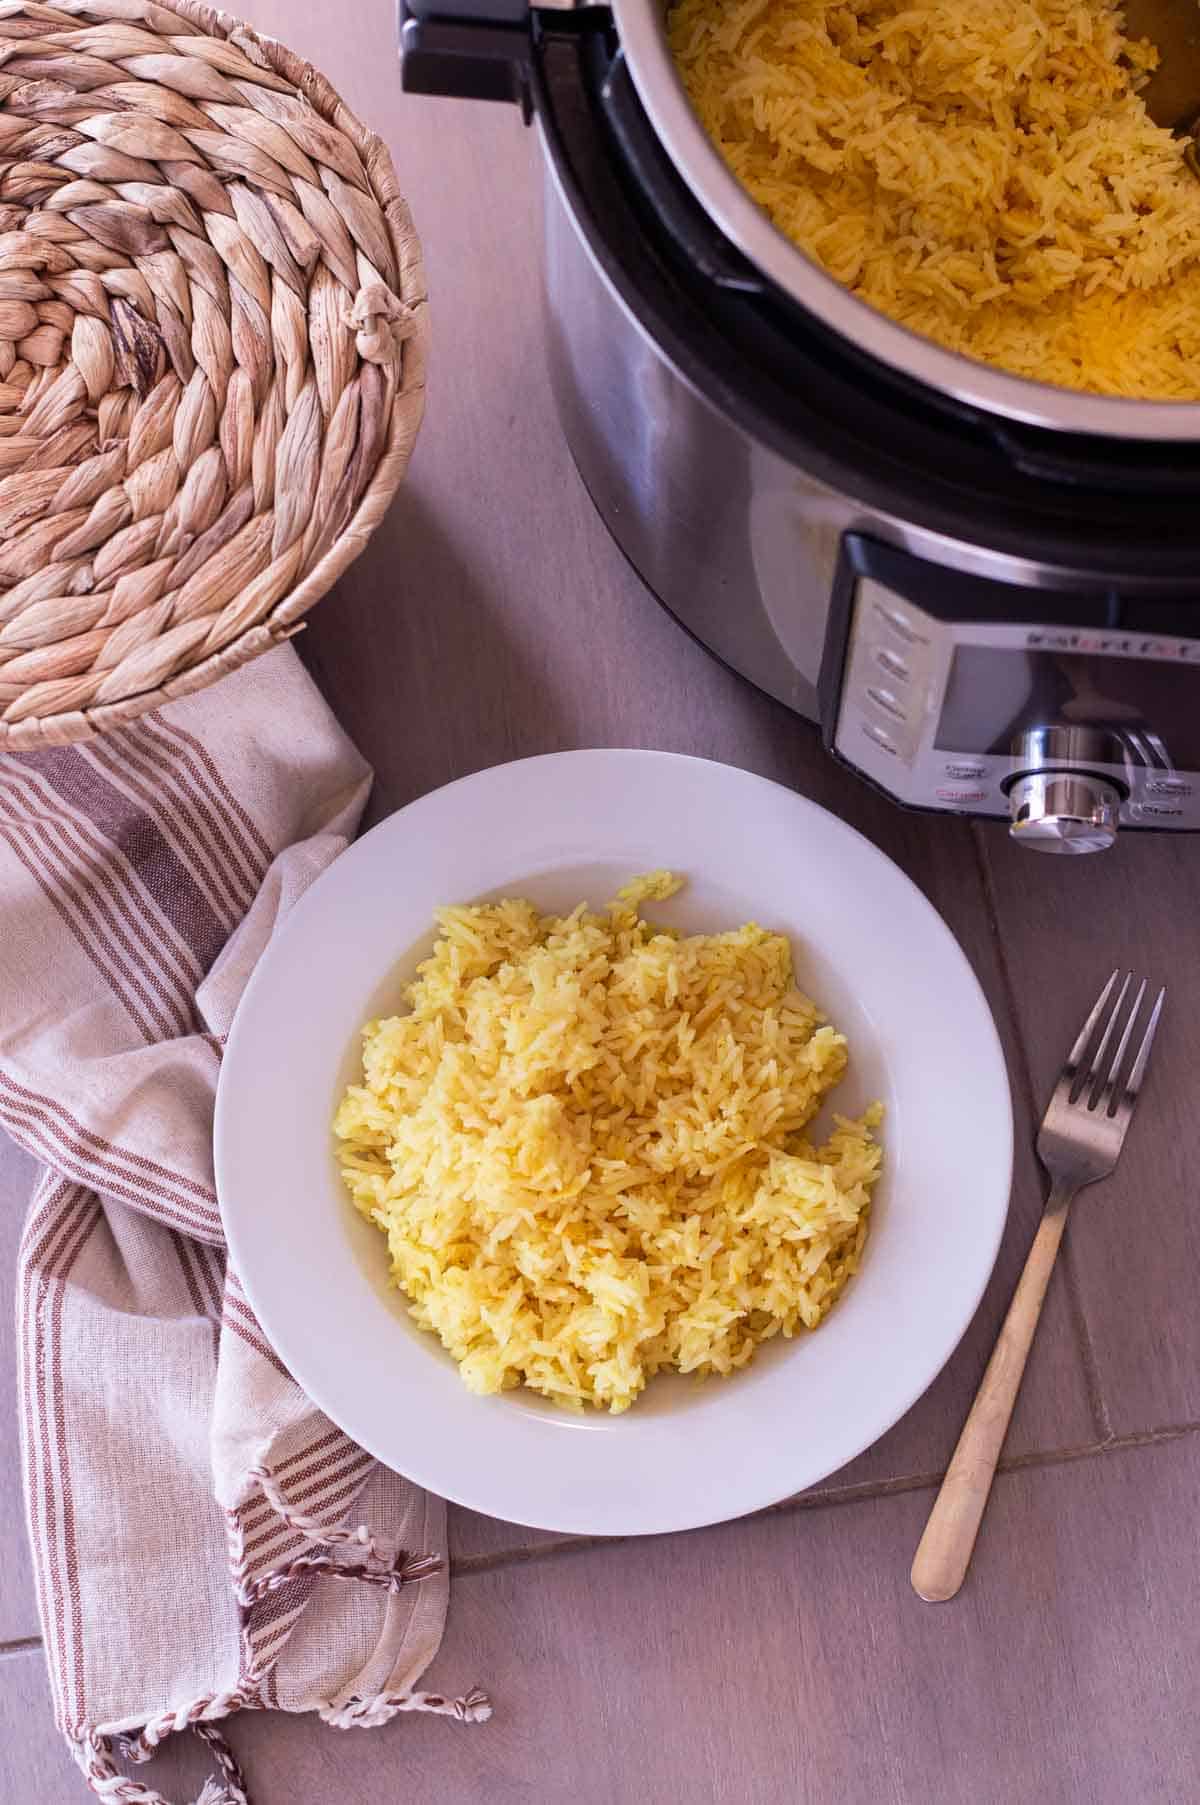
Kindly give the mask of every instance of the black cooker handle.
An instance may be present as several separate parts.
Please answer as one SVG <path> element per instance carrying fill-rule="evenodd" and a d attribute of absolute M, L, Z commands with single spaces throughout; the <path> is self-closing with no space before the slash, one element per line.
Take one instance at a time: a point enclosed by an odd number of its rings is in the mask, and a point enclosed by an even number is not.
<path fill-rule="evenodd" d="M 448 4 L 443 0 L 401 0 L 400 12 L 420 20 L 440 16 L 447 17 L 464 24 L 473 22 L 490 25 L 510 24 L 528 26 L 531 11 L 530 0 L 449 0 Z"/>
<path fill-rule="evenodd" d="M 402 88 L 409 93 L 469 99 L 509 101 L 520 105 L 527 123 L 530 117 L 531 8 L 527 0 L 396 0 Z"/>
<path fill-rule="evenodd" d="M 402 88 L 407 92 L 456 98 L 516 101 L 521 107 L 527 124 L 532 116 L 531 66 L 537 13 L 545 25 L 569 23 L 586 31 L 595 20 L 611 21 L 607 6 L 586 0 L 549 0 L 544 10 L 525 0 L 396 0 Z"/>

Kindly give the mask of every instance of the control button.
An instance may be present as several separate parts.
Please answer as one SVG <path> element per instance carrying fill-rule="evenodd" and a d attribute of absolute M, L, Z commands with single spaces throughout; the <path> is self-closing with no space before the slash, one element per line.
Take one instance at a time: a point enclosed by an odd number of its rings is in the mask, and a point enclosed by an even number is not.
<path fill-rule="evenodd" d="M 907 712 L 903 703 L 892 691 L 879 687 L 868 687 L 867 695 L 873 702 L 896 720 L 904 722 L 907 718 Z"/>
<path fill-rule="evenodd" d="M 955 806 L 966 806 L 986 800 L 988 792 L 984 789 L 971 789 L 940 787 L 935 790 L 936 799 Z"/>
<path fill-rule="evenodd" d="M 1138 818 L 1151 817 L 1156 819 L 1173 818 L 1182 818 L 1184 811 L 1182 807 L 1161 803 L 1144 802 L 1137 806 L 1136 811 Z"/>
<path fill-rule="evenodd" d="M 862 726 L 863 732 L 873 741 L 883 749 L 895 756 L 899 756 L 899 747 L 895 741 L 888 733 L 871 721 L 863 721 Z"/>
<path fill-rule="evenodd" d="M 908 616 L 899 609 L 876 602 L 876 612 L 882 620 L 908 644 L 928 644 L 928 638 L 919 632 Z"/>
<path fill-rule="evenodd" d="M 877 647 L 875 653 L 876 663 L 891 677 L 907 683 L 911 677 L 911 672 L 907 663 L 896 653 L 885 647 Z"/>
<path fill-rule="evenodd" d="M 967 781 L 980 778 L 985 775 L 985 765 L 979 762 L 949 761 L 944 766 L 944 772 L 947 777 L 954 780 Z"/>

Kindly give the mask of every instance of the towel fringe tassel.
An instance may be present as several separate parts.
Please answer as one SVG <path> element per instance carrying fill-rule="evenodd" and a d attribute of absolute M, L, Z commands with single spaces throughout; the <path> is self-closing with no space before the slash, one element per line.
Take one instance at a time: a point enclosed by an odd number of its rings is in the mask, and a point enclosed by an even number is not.
<path fill-rule="evenodd" d="M 121 1738 L 122 1748 L 132 1762 L 148 1761 L 167 1737 L 190 1728 L 208 1747 L 223 1777 L 210 1777 L 194 1805 L 251 1805 L 242 1773 L 227 1739 L 211 1720 L 242 1710 L 267 1708 L 262 1700 L 239 1692 L 225 1692 L 195 1701 L 191 1707 L 158 1715 L 135 1736 Z M 421 1691 L 381 1694 L 366 1698 L 355 1695 L 339 1704 L 329 1703 L 318 1708 L 318 1715 L 325 1723 L 340 1729 L 378 1727 L 402 1712 L 417 1711 L 446 1716 L 464 1724 L 488 1721 L 493 1711 L 488 1695 L 477 1687 L 458 1699 Z M 111 1737 L 86 1731 L 72 1742 L 72 1751 L 94 1795 L 114 1805 L 170 1805 L 161 1793 L 118 1771 L 113 1760 Z"/>
<path fill-rule="evenodd" d="M 92 1792 L 99 1798 L 115 1805 L 170 1805 L 161 1793 L 118 1771 L 112 1757 L 112 1743 L 108 1737 L 86 1732 L 72 1746 L 75 1758 Z M 191 1728 L 206 1742 L 224 1778 L 213 1776 L 206 1780 L 195 1805 L 250 1805 L 239 1765 L 225 1737 L 210 1723 L 192 1722 Z"/>
<path fill-rule="evenodd" d="M 339 1729 L 377 1727 L 401 1712 L 418 1711 L 448 1716 L 465 1723 L 485 1722 L 492 1716 L 492 1704 L 487 1694 L 477 1687 L 463 1696 L 452 1700 L 437 1694 L 415 1691 L 396 1694 L 380 1694 L 368 1699 L 353 1696 L 340 1706 L 330 1705 L 319 1709 L 321 1720 Z"/>
<path fill-rule="evenodd" d="M 310 1553 L 286 1563 L 255 1580 L 244 1577 L 234 1590 L 244 1611 L 274 1591 L 305 1575 L 358 1580 L 393 1592 L 442 1570 L 442 1556 L 414 1556 L 402 1549 L 382 1546 L 363 1524 L 349 1530 L 323 1523 L 291 1508 L 272 1474 L 263 1466 L 252 1472 L 269 1504 L 288 1528 L 324 1549 L 352 1549 L 358 1560 L 337 1559 L 331 1553 Z M 232 1749 L 214 1722 L 241 1710 L 266 1708 L 263 1699 L 242 1688 L 201 1697 L 189 1706 L 159 1714 L 135 1734 L 121 1737 L 123 1751 L 134 1764 L 148 1762 L 165 1739 L 190 1728 L 208 1747 L 221 1774 L 206 1781 L 195 1805 L 250 1805 L 244 1780 Z M 480 1723 L 492 1717 L 492 1706 L 487 1694 L 477 1687 L 458 1699 L 421 1691 L 358 1696 L 317 1707 L 320 1719 L 338 1729 L 375 1728 L 403 1712 L 416 1711 L 446 1716 L 463 1723 Z M 72 1742 L 74 1756 L 95 1796 L 114 1805 L 169 1805 L 161 1793 L 120 1772 L 113 1762 L 111 1737 L 86 1731 Z"/>

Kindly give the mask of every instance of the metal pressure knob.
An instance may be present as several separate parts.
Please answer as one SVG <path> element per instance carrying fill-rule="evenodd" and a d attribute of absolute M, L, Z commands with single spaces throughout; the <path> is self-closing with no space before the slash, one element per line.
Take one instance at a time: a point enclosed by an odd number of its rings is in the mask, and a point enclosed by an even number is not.
<path fill-rule="evenodd" d="M 1008 787 L 1012 838 L 1036 850 L 1061 854 L 1082 854 L 1108 849 L 1116 840 L 1122 796 L 1119 786 L 1095 766 L 1113 763 L 1116 753 L 1110 734 L 1091 727 L 1051 727 L 1030 729 L 1019 735 L 1013 747 L 1015 774 Z"/>

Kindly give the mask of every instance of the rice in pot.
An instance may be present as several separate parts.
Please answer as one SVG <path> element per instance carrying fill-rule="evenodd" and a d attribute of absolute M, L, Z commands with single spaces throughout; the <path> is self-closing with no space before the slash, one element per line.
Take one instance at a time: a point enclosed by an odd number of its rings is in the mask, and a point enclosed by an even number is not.
<path fill-rule="evenodd" d="M 762 1340 L 818 1326 L 860 1262 L 880 1159 L 876 1108 L 860 1121 L 838 1119 L 825 1145 L 816 1149 L 803 1132 L 847 1066 L 847 1041 L 795 987 L 788 939 L 751 923 L 728 933 L 683 937 L 643 920 L 639 904 L 673 894 L 679 880 L 658 872 L 631 884 L 605 912 L 543 918 L 523 899 L 439 911 L 439 941 L 408 991 L 410 1013 L 366 1024 L 362 1083 L 349 1088 L 335 1118 L 341 1168 L 354 1205 L 386 1234 L 393 1280 L 408 1295 L 416 1322 L 441 1337 L 471 1390 L 489 1394 L 524 1383 L 561 1404 L 625 1410 L 658 1370 L 724 1375 L 747 1363 Z"/>
<path fill-rule="evenodd" d="M 1189 401 L 1200 397 L 1200 184 L 1183 164 L 1181 142 L 1149 119 L 1136 87 L 1158 56 L 1151 46 L 1124 38 L 1120 11 L 1103 0 L 869 0 L 680 0 L 668 17 L 671 47 L 694 108 L 728 163 L 775 224 L 839 281 L 892 318 L 956 350 L 1037 380 L 1116 395 Z"/>

